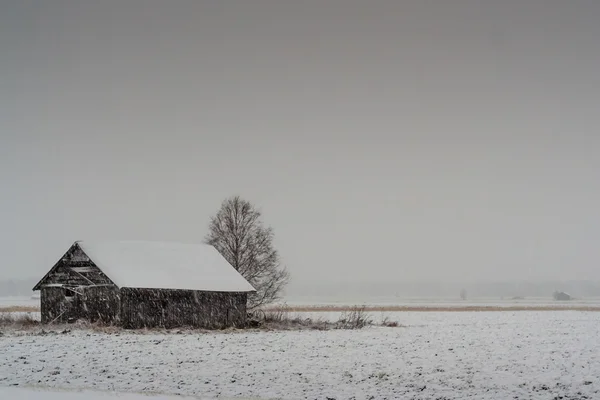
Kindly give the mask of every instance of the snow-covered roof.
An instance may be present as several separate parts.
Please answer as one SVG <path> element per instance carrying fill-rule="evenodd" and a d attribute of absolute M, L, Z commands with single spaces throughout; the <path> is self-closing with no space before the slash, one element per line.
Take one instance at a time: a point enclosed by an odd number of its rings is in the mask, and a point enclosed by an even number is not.
<path fill-rule="evenodd" d="M 213 246 L 202 244 L 191 244 L 139 241 L 92 242 L 83 241 L 76 242 L 91 260 L 99 268 L 119 287 L 194 290 L 232 292 L 249 292 L 255 290 L 226 260 Z"/>

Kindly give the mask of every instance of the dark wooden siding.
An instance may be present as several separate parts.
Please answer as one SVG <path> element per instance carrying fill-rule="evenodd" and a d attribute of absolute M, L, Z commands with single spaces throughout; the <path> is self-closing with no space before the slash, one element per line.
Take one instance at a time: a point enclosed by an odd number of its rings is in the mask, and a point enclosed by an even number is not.
<path fill-rule="evenodd" d="M 118 323 L 120 314 L 120 290 L 115 286 L 92 286 L 83 288 L 83 297 L 81 303 L 83 318 L 91 322 L 99 322 L 111 324 Z"/>
<path fill-rule="evenodd" d="M 159 327 L 170 328 L 183 327 L 206 328 L 210 329 L 244 325 L 246 317 L 246 303 L 247 293 L 211 292 L 179 290 L 137 289 L 129 288 L 121 288 L 121 322 L 124 327 L 133 329 Z"/>
<path fill-rule="evenodd" d="M 81 249 L 78 244 L 74 244 L 57 263 L 53 268 L 40 282 L 36 287 L 52 285 L 61 285 L 73 287 L 80 286 L 107 285 L 112 285 L 113 283 L 89 258 Z"/>
<path fill-rule="evenodd" d="M 74 322 L 78 320 L 86 320 L 92 322 L 114 323 L 118 322 L 119 312 L 119 292 L 118 288 L 105 286 L 101 287 L 80 287 L 72 289 L 67 287 L 50 286 L 46 286 L 41 288 L 41 319 L 42 323 L 57 323 Z"/>
<path fill-rule="evenodd" d="M 69 303 L 66 303 L 64 289 L 60 287 L 42 287 L 40 296 L 41 308 L 41 323 L 64 322 L 67 320 L 66 309 Z"/>

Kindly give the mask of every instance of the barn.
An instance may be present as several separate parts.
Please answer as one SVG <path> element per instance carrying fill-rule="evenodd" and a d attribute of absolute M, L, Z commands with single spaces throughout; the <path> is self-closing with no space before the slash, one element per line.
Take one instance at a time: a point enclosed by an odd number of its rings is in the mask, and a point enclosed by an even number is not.
<path fill-rule="evenodd" d="M 180 327 L 219 328 L 245 325 L 247 297 L 254 289 L 221 255 L 213 246 L 202 244 L 189 244 L 137 241 L 99 242 L 76 241 L 32 290 L 40 291 L 41 313 L 42 323 L 69 322 L 80 320 L 113 324 L 132 329 L 159 327 L 170 328 Z"/>

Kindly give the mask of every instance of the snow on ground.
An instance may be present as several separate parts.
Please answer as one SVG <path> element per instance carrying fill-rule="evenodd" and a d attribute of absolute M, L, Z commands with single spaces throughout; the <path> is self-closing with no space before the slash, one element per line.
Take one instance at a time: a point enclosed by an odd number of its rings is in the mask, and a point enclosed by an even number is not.
<path fill-rule="evenodd" d="M 555 312 L 522 312 L 509 312 L 397 313 L 397 317 L 403 328 L 374 327 L 356 331 L 313 331 L 158 334 L 121 333 L 112 335 L 79 330 L 63 334 L 29 335 L 8 334 L 0 338 L 0 387 L 35 385 L 43 387 L 128 392 L 154 392 L 198 396 L 202 398 L 225 397 L 303 399 L 466 399 L 560 399 L 600 399 L 600 313 L 567 311 Z"/>
<path fill-rule="evenodd" d="M 0 387 L 0 399 L 21 400 L 189 400 L 194 400 L 198 398 L 161 395 L 148 395 L 127 393 L 107 392 L 77 391 L 52 391 L 36 388 L 30 388 Z"/>

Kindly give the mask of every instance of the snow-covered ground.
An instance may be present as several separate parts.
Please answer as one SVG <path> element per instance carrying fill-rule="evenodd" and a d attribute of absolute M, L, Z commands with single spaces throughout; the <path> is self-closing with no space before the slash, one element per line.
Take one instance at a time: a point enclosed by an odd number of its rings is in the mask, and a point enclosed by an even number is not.
<path fill-rule="evenodd" d="M 195 400 L 199 398 L 162 395 L 148 395 L 127 393 L 109 392 L 75 391 L 55 391 L 37 388 L 0 387 L 0 399 L 21 400 Z"/>
<path fill-rule="evenodd" d="M 405 328 L 374 327 L 356 331 L 314 331 L 157 334 L 120 333 L 112 335 L 81 330 L 61 334 L 29 335 L 6 334 L 0 338 L 0 387 L 33 385 L 57 389 L 160 393 L 187 395 L 209 398 L 358 399 L 555 399 L 600 399 L 600 313 L 568 311 L 552 312 L 404 312 L 393 315 Z M 49 400 L 42 395 L 36 399 Z"/>

